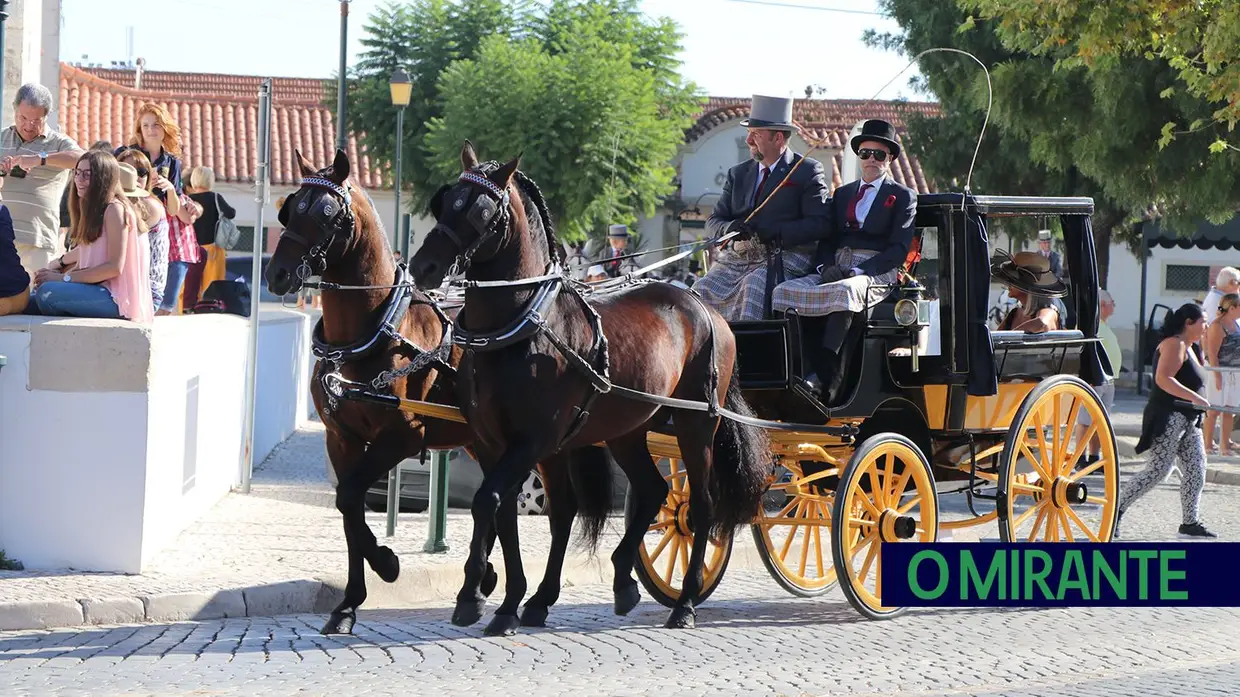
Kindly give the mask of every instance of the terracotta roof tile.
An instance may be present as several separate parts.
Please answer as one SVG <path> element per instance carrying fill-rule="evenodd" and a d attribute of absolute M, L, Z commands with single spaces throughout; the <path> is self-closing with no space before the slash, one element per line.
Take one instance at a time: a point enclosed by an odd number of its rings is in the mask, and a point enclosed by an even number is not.
<path fill-rule="evenodd" d="M 60 110 L 64 131 L 85 147 L 103 138 L 117 145 L 124 143 L 132 132 L 137 108 L 145 102 L 156 102 L 167 108 L 182 130 L 183 161 L 190 166 L 207 165 L 215 171 L 218 182 L 253 182 L 257 166 L 257 94 L 260 77 L 166 73 L 144 73 L 142 90 L 132 88 L 133 72 L 102 69 L 81 69 L 62 63 L 60 79 Z M 291 89 L 301 83 L 322 85 L 322 81 L 281 79 L 273 80 L 271 184 L 285 187 L 301 182 L 292 149 L 297 148 L 313 163 L 327 163 L 335 149 L 335 123 L 329 108 L 309 88 Z M 356 168 L 356 177 L 362 186 L 375 189 L 389 186 L 381 169 L 373 168 L 355 134 L 349 137 L 348 153 Z M 107 79 L 109 75 L 123 79 L 127 74 L 129 85 Z M 170 91 L 157 91 L 154 86 L 169 86 Z M 146 78 L 160 76 L 173 76 L 161 81 Z M 280 85 L 290 86 L 286 97 Z"/>
<path fill-rule="evenodd" d="M 252 97 L 257 93 L 263 78 L 255 76 L 157 71 L 143 70 L 141 90 L 179 94 L 204 94 L 221 96 Z M 327 96 L 334 95 L 336 84 L 335 80 L 292 78 L 273 78 L 273 93 L 277 100 L 316 103 L 322 103 Z M 86 68 L 78 68 L 78 70 L 125 87 L 134 88 L 137 76 L 136 69 Z"/>

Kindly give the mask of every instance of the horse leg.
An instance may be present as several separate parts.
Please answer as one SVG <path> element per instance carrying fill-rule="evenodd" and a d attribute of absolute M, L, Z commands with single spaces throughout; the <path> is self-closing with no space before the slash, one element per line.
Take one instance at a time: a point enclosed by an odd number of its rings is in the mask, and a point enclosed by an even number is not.
<path fill-rule="evenodd" d="M 528 627 L 544 627 L 550 606 L 557 602 L 561 588 L 562 569 L 571 535 L 572 525 L 577 512 L 577 499 L 569 478 L 567 456 L 558 455 L 543 461 L 543 478 L 549 510 L 548 515 L 551 533 L 551 546 L 545 574 L 536 591 L 526 603 L 521 614 L 521 625 Z"/>
<path fill-rule="evenodd" d="M 492 620 L 484 630 L 485 636 L 510 636 L 515 634 L 520 622 L 517 611 L 527 589 L 527 582 L 520 555 L 519 540 L 519 515 L 517 507 L 515 486 L 513 491 L 504 494 L 495 517 L 495 529 L 498 535 L 505 563 L 506 577 L 505 597 L 495 612 Z"/>
<path fill-rule="evenodd" d="M 625 533 L 611 557 L 614 570 L 613 590 L 615 614 L 623 616 L 628 614 L 640 601 L 640 592 L 638 584 L 632 574 L 642 540 L 667 497 L 668 486 L 649 451 L 645 431 L 640 431 L 608 443 L 609 450 L 629 480 L 634 502 L 631 516 L 626 522 Z"/>
<path fill-rule="evenodd" d="M 504 526 L 497 526 L 497 515 L 505 498 L 511 498 L 515 490 L 533 468 L 538 451 L 527 442 L 509 447 L 493 466 L 484 466 L 484 479 L 474 497 L 471 508 L 474 525 L 469 554 L 464 567 L 464 581 L 452 617 L 453 625 L 468 626 L 480 620 L 487 598 L 480 590 L 487 571 L 488 543 L 497 530 L 501 536 L 500 543 L 505 546 L 506 572 L 508 583 L 512 584 L 520 570 L 519 550 L 507 550 Z M 515 498 L 513 498 L 513 519 L 510 531 L 515 542 Z M 523 571 L 517 582 L 522 597 L 525 592 Z M 509 563 L 509 553 L 517 563 L 515 570 Z M 516 605 L 508 611 L 515 617 Z"/>
<path fill-rule="evenodd" d="M 328 449 L 333 463 L 355 461 L 356 465 L 341 473 L 342 467 L 337 469 L 339 481 L 336 493 L 336 508 L 342 515 L 348 553 L 348 578 L 343 599 L 332 612 L 320 633 L 327 634 L 350 634 L 356 619 L 356 610 L 365 601 L 367 594 L 363 561 L 367 561 L 378 576 L 387 583 L 395 582 L 399 575 L 399 560 L 389 547 L 378 545 L 376 538 L 366 522 L 364 502 L 367 489 L 389 470 L 401 462 L 402 456 L 398 449 L 382 442 L 374 443 L 364 449 L 354 444 L 343 442 L 339 439 L 329 438 Z"/>
<path fill-rule="evenodd" d="M 699 412 L 677 411 L 674 417 L 674 426 L 690 487 L 690 523 L 694 533 L 694 541 L 680 596 L 665 624 L 665 628 L 694 628 L 696 612 L 694 605 L 703 585 L 705 552 L 707 548 L 706 539 L 710 533 L 712 504 L 708 491 L 708 479 L 713 451 L 714 429 L 712 425 L 718 422 Z"/>

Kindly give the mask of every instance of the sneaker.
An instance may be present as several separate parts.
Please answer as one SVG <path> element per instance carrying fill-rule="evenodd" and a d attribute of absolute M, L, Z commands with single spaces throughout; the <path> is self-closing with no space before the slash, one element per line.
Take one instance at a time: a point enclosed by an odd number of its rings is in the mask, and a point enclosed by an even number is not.
<path fill-rule="evenodd" d="M 1191 524 L 1182 524 L 1179 528 L 1179 535 L 1182 537 L 1197 538 L 1217 538 L 1216 534 L 1209 531 L 1199 522 Z"/>

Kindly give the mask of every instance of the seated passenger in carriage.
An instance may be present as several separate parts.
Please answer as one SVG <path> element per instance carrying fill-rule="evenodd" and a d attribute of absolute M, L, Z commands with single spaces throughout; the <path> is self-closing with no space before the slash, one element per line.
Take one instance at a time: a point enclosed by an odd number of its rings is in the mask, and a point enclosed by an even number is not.
<path fill-rule="evenodd" d="M 1007 286 L 1008 295 L 1019 303 L 1000 323 L 996 330 L 1003 331 L 1015 330 L 1030 333 L 1040 333 L 1062 329 L 1063 321 L 1059 308 L 1053 298 L 1066 292 L 1066 285 L 1052 271 L 1049 261 L 1043 256 L 1035 252 L 1021 252 L 1012 257 L 1001 251 L 1001 257 L 992 266 L 992 276 Z"/>
<path fill-rule="evenodd" d="M 890 178 L 890 164 L 901 152 L 893 125 L 878 119 L 865 121 L 861 131 L 849 144 L 861 160 L 862 178 L 838 188 L 828 206 L 828 229 L 818 245 L 814 263 L 816 270 L 806 277 L 786 281 L 775 288 L 771 304 L 777 313 L 793 310 L 803 317 L 827 317 L 818 343 L 811 335 L 807 359 L 813 370 L 806 378 L 807 387 L 820 397 L 826 387 L 833 396 L 846 370 L 841 365 L 841 349 L 855 313 L 863 312 L 884 299 L 898 281 L 898 275 L 913 240 L 917 201 L 916 192 Z"/>
<path fill-rule="evenodd" d="M 792 122 L 792 99 L 754 95 L 751 117 L 740 123 L 749 130 L 746 140 L 752 159 L 730 168 L 722 192 L 706 225 L 713 237 L 739 232 L 720 253 L 717 262 L 693 285 L 693 291 L 729 321 L 765 319 L 769 249 L 775 244 L 781 245 L 782 269 L 774 269 L 788 280 L 811 273 L 814 244 L 826 234 L 828 190 L 823 163 L 803 157 L 788 148 L 795 126 Z M 745 222 L 760 205 L 762 209 Z"/>

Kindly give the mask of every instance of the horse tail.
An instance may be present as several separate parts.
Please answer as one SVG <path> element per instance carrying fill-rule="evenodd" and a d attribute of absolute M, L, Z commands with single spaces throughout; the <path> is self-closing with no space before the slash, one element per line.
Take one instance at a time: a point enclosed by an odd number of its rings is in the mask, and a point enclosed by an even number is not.
<path fill-rule="evenodd" d="M 772 460 L 770 443 L 765 430 L 722 416 L 714 438 L 710 483 L 714 501 L 714 512 L 711 536 L 718 538 L 731 534 L 738 526 L 750 523 L 757 517 L 766 488 Z M 742 395 L 738 380 L 733 376 L 725 397 L 725 408 L 743 416 L 756 416 Z"/>
<path fill-rule="evenodd" d="M 569 457 L 569 475 L 578 507 L 578 517 L 582 523 L 581 536 L 591 554 L 596 550 L 611 510 L 612 490 L 612 475 L 607 451 L 601 446 L 588 446 L 573 451 Z"/>

